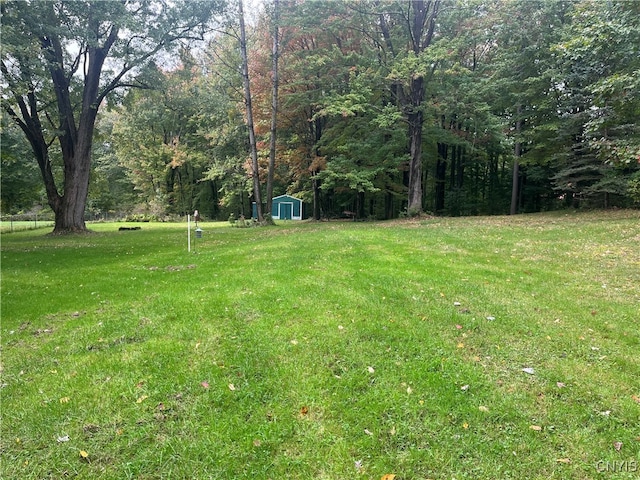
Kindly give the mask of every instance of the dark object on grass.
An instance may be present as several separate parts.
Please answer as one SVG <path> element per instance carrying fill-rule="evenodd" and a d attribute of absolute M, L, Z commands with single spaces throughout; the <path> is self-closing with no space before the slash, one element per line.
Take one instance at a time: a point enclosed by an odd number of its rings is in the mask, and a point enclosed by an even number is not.
<path fill-rule="evenodd" d="M 127 227 L 121 226 L 120 228 L 119 226 L 119 231 L 125 231 L 140 230 L 141 228 L 140 226 L 132 227 Z"/>

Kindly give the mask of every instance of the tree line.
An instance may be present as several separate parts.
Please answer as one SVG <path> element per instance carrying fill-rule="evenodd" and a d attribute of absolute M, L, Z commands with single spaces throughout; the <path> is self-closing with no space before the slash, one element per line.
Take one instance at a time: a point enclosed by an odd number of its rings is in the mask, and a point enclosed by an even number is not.
<path fill-rule="evenodd" d="M 271 0 L 248 12 L 241 1 L 181 3 L 158 1 L 144 2 L 3 2 L 2 211 L 22 209 L 44 199 L 56 214 L 57 231 L 83 231 L 86 212 L 132 212 L 148 216 L 184 215 L 196 209 L 211 218 L 225 219 L 231 214 L 249 216 L 256 201 L 261 217 L 269 218 L 271 197 L 287 193 L 304 199 L 307 216 L 319 219 L 344 215 L 381 219 L 429 212 L 442 215 L 513 214 L 574 206 L 629 207 L 640 204 L 640 3 L 623 1 L 477 0 L 351 1 Z"/>

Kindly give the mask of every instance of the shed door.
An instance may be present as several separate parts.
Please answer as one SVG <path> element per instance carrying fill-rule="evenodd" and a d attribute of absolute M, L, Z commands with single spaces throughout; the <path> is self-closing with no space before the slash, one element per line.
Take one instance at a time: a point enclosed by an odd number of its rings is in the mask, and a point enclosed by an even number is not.
<path fill-rule="evenodd" d="M 282 219 L 292 219 L 292 215 L 293 205 L 292 203 L 286 203 L 284 202 L 279 204 L 279 218 Z"/>

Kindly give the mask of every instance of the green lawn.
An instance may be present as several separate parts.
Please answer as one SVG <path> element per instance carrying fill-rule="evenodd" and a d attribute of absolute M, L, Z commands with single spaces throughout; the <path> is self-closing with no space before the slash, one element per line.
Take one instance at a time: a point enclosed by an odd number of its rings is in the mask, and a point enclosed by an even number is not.
<path fill-rule="evenodd" d="M 77 237 L 48 237 L 43 230 L 2 234 L 1 478 L 192 479 L 405 479 L 637 479 L 640 475 L 640 211 L 612 211 L 369 223 L 284 223 L 275 227 L 236 229 L 224 224 L 203 223 L 204 236 L 187 253 L 186 225 L 142 224 L 142 230 L 118 232 L 118 224 L 92 224 L 93 234 Z"/>
<path fill-rule="evenodd" d="M 35 219 L 30 221 L 22 221 L 24 220 L 16 221 L 8 220 L 0 220 L 0 233 L 10 233 L 18 231 L 39 229 L 46 228 L 52 229 L 54 225 L 54 221 L 43 220 L 39 220 Z"/>

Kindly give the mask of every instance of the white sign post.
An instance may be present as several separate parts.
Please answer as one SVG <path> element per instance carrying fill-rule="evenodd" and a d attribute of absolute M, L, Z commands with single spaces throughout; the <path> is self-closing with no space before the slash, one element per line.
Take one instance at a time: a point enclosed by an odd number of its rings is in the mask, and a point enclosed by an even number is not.
<path fill-rule="evenodd" d="M 191 241 L 190 236 L 191 238 L 190 231 L 190 220 L 191 218 L 189 214 L 188 215 L 188 236 L 187 234 L 188 240 L 188 252 L 192 251 L 191 250 Z"/>

